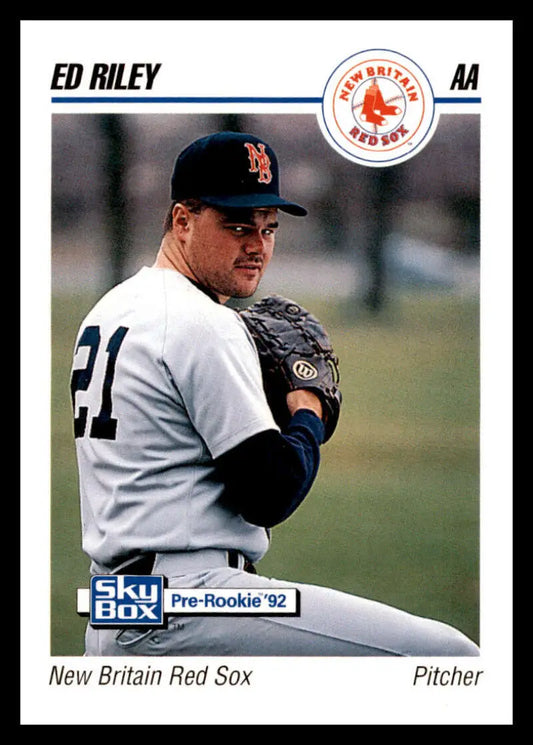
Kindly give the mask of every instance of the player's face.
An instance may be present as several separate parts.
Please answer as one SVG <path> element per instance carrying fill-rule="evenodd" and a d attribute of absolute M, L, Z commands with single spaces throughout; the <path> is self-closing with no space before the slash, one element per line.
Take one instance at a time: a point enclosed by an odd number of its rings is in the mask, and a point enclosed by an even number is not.
<path fill-rule="evenodd" d="M 246 298 L 251 296 L 255 291 L 272 257 L 278 225 L 276 209 L 259 209 L 222 212 L 212 208 L 204 208 L 200 213 L 191 215 L 190 230 L 188 238 L 185 244 L 186 258 L 195 277 L 199 282 L 216 293 L 223 303 L 230 297 Z"/>

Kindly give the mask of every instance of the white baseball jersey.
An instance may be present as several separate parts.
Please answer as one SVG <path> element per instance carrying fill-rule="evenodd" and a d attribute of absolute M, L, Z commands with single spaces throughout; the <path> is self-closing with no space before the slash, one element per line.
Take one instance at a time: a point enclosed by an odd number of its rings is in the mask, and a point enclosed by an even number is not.
<path fill-rule="evenodd" d="M 452 627 L 325 587 L 283 582 L 212 562 L 212 551 L 194 551 L 198 549 L 238 549 L 252 561 L 260 560 L 269 546 L 266 531 L 224 507 L 220 498 L 224 488 L 213 467 L 213 459 L 255 434 L 277 427 L 267 406 L 256 349 L 238 313 L 216 303 L 179 273 L 165 269 L 146 268 L 108 293 L 87 316 L 79 332 L 73 364 L 72 387 L 81 494 L 83 547 L 92 560 L 92 572 L 104 572 L 143 550 L 157 553 L 154 573 L 166 575 L 170 586 L 225 588 L 298 588 L 301 598 L 301 611 L 297 616 L 170 617 L 164 628 L 99 628 L 86 625 L 86 652 L 87 656 L 146 655 L 302 655 L 306 656 L 431 655 L 469 656 L 479 654 L 477 646 Z M 201 561 L 194 569 L 182 569 L 183 555 Z"/>
<path fill-rule="evenodd" d="M 73 365 L 72 388 L 82 516 L 83 548 L 93 561 L 93 571 L 111 568 L 138 551 L 188 551 L 203 548 L 238 549 L 254 562 L 261 558 L 268 548 L 267 532 L 223 507 L 220 500 L 224 486 L 216 477 L 213 460 L 254 434 L 270 429 L 277 429 L 263 391 L 260 365 L 253 342 L 237 312 L 215 302 L 183 276 L 173 270 L 147 267 L 106 294 L 86 317 L 77 336 Z"/>

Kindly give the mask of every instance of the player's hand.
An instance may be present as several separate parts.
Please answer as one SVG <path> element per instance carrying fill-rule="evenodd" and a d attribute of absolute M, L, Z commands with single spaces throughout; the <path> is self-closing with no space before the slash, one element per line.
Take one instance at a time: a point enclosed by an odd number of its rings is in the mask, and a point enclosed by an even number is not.
<path fill-rule="evenodd" d="M 315 412 L 321 420 L 323 417 L 323 411 L 321 402 L 318 396 L 311 391 L 302 389 L 298 389 L 287 393 L 287 406 L 292 417 L 299 409 L 309 409 Z"/>

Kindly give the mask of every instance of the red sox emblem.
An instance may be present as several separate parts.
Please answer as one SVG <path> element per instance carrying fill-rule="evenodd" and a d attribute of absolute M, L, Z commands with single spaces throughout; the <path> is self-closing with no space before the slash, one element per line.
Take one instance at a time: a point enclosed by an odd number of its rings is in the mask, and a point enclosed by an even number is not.
<path fill-rule="evenodd" d="M 271 162 L 269 157 L 265 151 L 265 145 L 261 143 L 258 146 L 259 150 L 252 143 L 245 143 L 245 146 L 248 150 L 248 155 L 250 163 L 249 173 L 259 173 L 258 181 L 261 183 L 270 183 L 272 179 L 272 174 L 270 170 L 270 166 Z"/>
<path fill-rule="evenodd" d="M 320 124 L 325 137 L 336 150 L 349 159 L 364 165 L 377 167 L 396 164 L 409 159 L 427 144 L 438 122 L 431 83 L 421 68 L 411 58 L 389 49 L 367 49 L 344 60 L 331 75 L 324 90 Z"/>

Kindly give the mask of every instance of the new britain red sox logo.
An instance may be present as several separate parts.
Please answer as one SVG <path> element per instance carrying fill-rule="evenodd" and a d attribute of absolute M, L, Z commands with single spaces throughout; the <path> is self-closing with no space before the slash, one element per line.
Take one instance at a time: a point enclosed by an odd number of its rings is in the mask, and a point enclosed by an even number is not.
<path fill-rule="evenodd" d="M 321 128 L 329 143 L 345 157 L 368 166 L 383 166 L 392 165 L 412 157 L 427 141 L 436 124 L 433 93 L 431 86 L 426 76 L 416 63 L 404 56 L 390 50 L 369 50 L 357 54 L 345 60 L 329 78 L 323 95 Z"/>
<path fill-rule="evenodd" d="M 258 182 L 267 184 L 271 182 L 272 178 L 272 174 L 270 169 L 271 163 L 270 159 L 265 150 L 265 146 L 263 143 L 259 143 L 257 148 L 254 144 L 246 142 L 245 145 L 246 149 L 247 147 L 250 166 L 249 171 L 251 173 L 258 173 Z"/>

